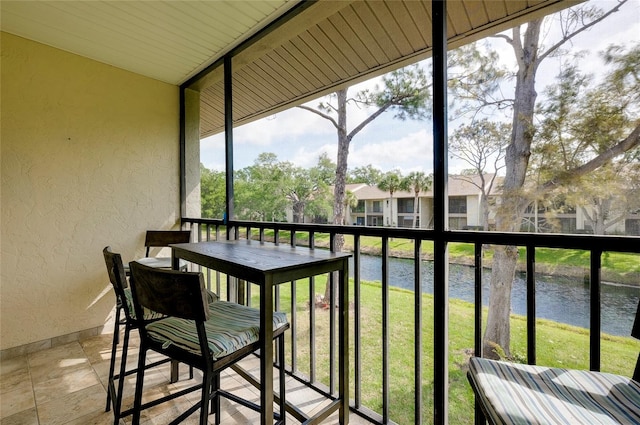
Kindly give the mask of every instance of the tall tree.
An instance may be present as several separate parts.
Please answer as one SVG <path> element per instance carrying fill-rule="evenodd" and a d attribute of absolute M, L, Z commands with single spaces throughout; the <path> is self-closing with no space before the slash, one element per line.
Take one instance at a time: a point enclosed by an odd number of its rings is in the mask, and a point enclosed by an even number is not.
<path fill-rule="evenodd" d="M 604 13 L 590 6 L 579 7 L 560 14 L 562 31 L 560 39 L 552 45 L 546 48 L 541 42 L 542 19 L 531 21 L 524 27 L 515 27 L 512 31 L 512 35 L 501 34 L 497 36 L 503 39 L 512 47 L 517 63 L 511 139 L 505 155 L 506 171 L 502 191 L 502 201 L 497 211 L 495 228 L 499 231 L 518 231 L 523 214 L 530 202 L 530 198 L 523 196 L 531 152 L 531 148 L 536 132 L 534 117 L 537 94 L 536 89 L 536 75 L 541 63 L 582 32 L 592 27 L 617 11 L 628 0 L 621 0 L 615 7 Z M 510 355 L 510 332 L 511 290 L 515 274 L 518 252 L 516 246 L 495 246 L 490 287 L 489 311 L 484 340 L 484 355 L 496 358 L 495 345 L 501 346 L 506 355 Z M 547 190 L 568 176 L 583 175 L 597 168 L 615 156 L 638 145 L 640 136 L 640 127 L 636 127 L 629 135 L 604 152 L 576 167 L 552 178 L 538 187 L 537 191 Z"/>
<path fill-rule="evenodd" d="M 509 138 L 510 126 L 504 123 L 493 122 L 483 117 L 483 119 L 459 126 L 453 133 L 449 143 L 450 155 L 463 161 L 470 165 L 470 173 L 465 173 L 459 177 L 475 186 L 480 190 L 481 196 L 480 202 L 483 228 L 486 232 L 489 228 L 489 218 L 490 210 L 487 198 L 493 189 L 499 172 L 504 166 L 504 155 Z M 479 181 L 474 178 L 477 174 Z"/>
<path fill-rule="evenodd" d="M 533 156 L 532 166 L 537 181 L 543 181 L 578 167 L 590 158 L 606 152 L 633 129 L 638 112 L 637 105 L 640 98 L 640 81 L 637 70 L 640 66 L 640 43 L 626 50 L 612 44 L 602 56 L 615 67 L 603 77 L 603 82 L 596 86 L 590 85 L 594 77 L 581 74 L 573 64 L 565 64 L 558 78 L 558 83 L 546 89 L 546 100 L 539 109 L 544 118 L 541 122 L 539 137 L 532 148 Z M 551 190 L 564 196 L 570 204 L 579 206 L 595 234 L 603 234 L 614 225 L 623 220 L 640 206 L 636 190 L 638 186 L 638 157 L 640 149 L 632 149 L 621 154 L 587 174 L 581 175 L 573 173 L 569 178 L 563 178 L 565 185 L 556 185 Z"/>
<path fill-rule="evenodd" d="M 344 88 L 334 93 L 327 102 L 321 102 L 316 109 L 305 105 L 299 107 L 317 115 L 330 122 L 336 130 L 338 141 L 337 163 L 334 186 L 333 223 L 337 225 L 345 225 L 346 191 L 349 146 L 352 140 L 363 129 L 386 111 L 395 111 L 395 117 L 401 120 L 410 119 L 421 119 L 427 117 L 430 83 L 423 69 L 418 65 L 412 65 L 386 74 L 382 79 L 382 87 L 376 86 L 374 90 L 363 90 L 359 92 L 352 98 L 348 97 L 348 89 Z M 348 104 L 374 108 L 373 112 L 349 131 L 347 119 L 347 108 Z M 333 250 L 337 252 L 341 251 L 344 245 L 344 238 L 343 234 L 337 234 L 334 240 Z M 329 282 L 333 281 L 337 290 L 338 278 L 328 279 L 324 297 L 328 299 L 331 291 Z M 333 291 L 337 296 L 338 290 Z"/>
<path fill-rule="evenodd" d="M 266 221 L 284 221 L 286 217 L 286 211 L 287 201 L 284 195 L 285 169 L 294 167 L 290 163 L 285 167 L 283 163 L 278 161 L 277 155 L 273 153 L 261 153 L 255 160 L 253 165 L 244 168 L 236 172 L 236 178 L 234 182 L 237 208 L 235 210 L 239 218 Z"/>
<path fill-rule="evenodd" d="M 418 65 L 412 65 L 386 74 L 382 79 L 382 87 L 376 86 L 374 90 L 363 90 L 357 93 L 355 97 L 349 98 L 347 89 L 341 89 L 334 93 L 327 102 L 320 103 L 316 109 L 305 105 L 299 107 L 320 116 L 330 122 L 336 128 L 338 139 L 338 148 L 336 174 L 334 185 L 333 223 L 337 225 L 343 225 L 345 217 L 345 203 L 349 148 L 352 140 L 363 129 L 386 111 L 395 111 L 395 118 L 403 120 L 408 119 L 421 119 L 427 117 L 430 83 L 423 69 Z M 374 108 L 373 112 L 349 131 L 347 120 L 347 106 L 350 104 Z M 344 239 L 342 235 L 337 235 L 333 249 L 340 252 L 344 244 Z"/>
<path fill-rule="evenodd" d="M 378 183 L 377 186 L 380 190 L 384 191 L 389 192 L 390 196 L 389 207 L 390 205 L 390 223 L 387 224 L 391 226 L 396 228 L 397 224 L 394 219 L 393 202 L 393 196 L 397 191 L 406 189 L 407 185 L 407 182 L 403 180 L 402 174 L 400 170 L 394 170 L 384 174 L 382 178 Z"/>
<path fill-rule="evenodd" d="M 419 195 L 421 192 L 425 192 L 431 189 L 433 179 L 433 175 L 427 175 L 425 172 L 413 171 L 408 174 L 404 179 L 402 186 L 406 188 L 414 194 L 413 217 L 413 228 L 417 228 L 418 220 L 417 220 L 419 212 Z"/>
<path fill-rule="evenodd" d="M 331 198 L 330 184 L 335 172 L 335 164 L 332 163 L 326 154 L 322 154 L 319 158 L 317 165 L 309 169 L 305 169 L 301 167 L 289 167 L 285 164 L 281 164 L 281 168 L 286 177 L 283 189 L 287 200 L 291 203 L 294 223 L 300 223 L 304 222 L 305 215 L 309 215 L 314 216 L 330 214 Z"/>
<path fill-rule="evenodd" d="M 202 164 L 200 164 L 201 188 L 201 213 L 204 218 L 222 218 L 225 211 L 225 201 L 226 197 L 225 188 L 225 171 L 218 172 L 207 168 Z"/>
<path fill-rule="evenodd" d="M 363 167 L 357 167 L 350 172 L 349 171 L 347 183 L 364 183 L 370 186 L 375 186 L 382 176 L 383 172 L 379 169 L 370 164 Z"/>

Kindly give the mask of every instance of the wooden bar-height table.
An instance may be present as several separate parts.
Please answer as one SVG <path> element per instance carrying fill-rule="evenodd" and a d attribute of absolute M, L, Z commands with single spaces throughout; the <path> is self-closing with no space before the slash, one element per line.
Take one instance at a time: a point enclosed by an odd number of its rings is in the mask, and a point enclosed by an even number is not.
<path fill-rule="evenodd" d="M 261 425 L 273 424 L 273 364 L 274 360 L 273 343 L 273 297 L 275 285 L 334 271 L 339 271 L 339 369 L 338 398 L 331 403 L 321 412 L 303 423 L 317 423 L 338 409 L 340 424 L 348 424 L 349 415 L 348 370 L 348 261 L 351 254 L 345 253 L 334 253 L 324 250 L 312 249 L 246 240 L 171 244 L 174 268 L 180 259 L 186 260 L 203 266 L 258 285 L 260 289 L 260 331 Z"/>

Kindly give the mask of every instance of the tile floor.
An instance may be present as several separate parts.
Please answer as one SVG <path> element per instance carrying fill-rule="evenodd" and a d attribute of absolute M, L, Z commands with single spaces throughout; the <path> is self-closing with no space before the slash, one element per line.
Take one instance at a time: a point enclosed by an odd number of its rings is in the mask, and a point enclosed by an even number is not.
<path fill-rule="evenodd" d="M 113 412 L 105 412 L 106 390 L 112 334 L 103 334 L 80 341 L 70 343 L 24 356 L 3 360 L 0 364 L 0 425 L 100 425 L 113 423 Z M 189 380 L 187 367 L 180 366 L 181 378 L 176 384 L 169 384 L 170 365 L 166 364 L 157 368 L 148 370 L 145 379 L 145 396 L 179 390 L 194 382 Z M 200 393 L 196 392 L 142 412 L 142 425 L 159 425 L 168 423 L 182 411 L 197 400 Z M 329 401 L 290 378 L 287 382 L 287 399 L 309 415 Z M 259 420 L 259 414 L 222 398 L 222 424 L 256 424 Z M 221 387 L 258 402 L 260 393 L 231 371 L 223 374 Z M 127 408 L 132 405 L 135 380 L 134 375 L 128 377 L 125 385 L 123 407 Z M 251 356 L 243 361 L 243 367 L 254 373 L 259 372 L 259 360 Z M 137 358 L 136 341 L 133 337 L 127 363 L 130 368 L 134 368 Z M 352 413 L 350 423 L 356 425 L 370 424 Z M 197 424 L 198 414 L 193 414 L 183 423 L 188 424 Z M 326 424 L 337 424 L 337 414 L 327 419 Z M 130 417 L 121 420 L 120 425 L 127 425 L 132 422 Z M 294 419 L 288 417 L 287 424 L 300 423 Z M 213 423 L 214 416 L 210 416 L 209 423 Z"/>

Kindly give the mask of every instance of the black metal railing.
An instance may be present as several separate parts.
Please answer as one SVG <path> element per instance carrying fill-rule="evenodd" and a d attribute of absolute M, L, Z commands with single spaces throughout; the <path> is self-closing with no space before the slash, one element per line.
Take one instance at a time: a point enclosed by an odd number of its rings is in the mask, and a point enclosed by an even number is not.
<path fill-rule="evenodd" d="M 183 227 L 194 230 L 198 240 L 240 239 L 249 238 L 318 248 L 316 235 L 329 235 L 330 242 L 325 244 L 328 249 L 337 234 L 353 237 L 353 288 L 352 330 L 350 335 L 352 380 L 350 393 L 352 410 L 373 422 L 381 424 L 394 423 L 389 411 L 390 399 L 389 339 L 389 240 L 404 239 L 413 241 L 414 279 L 414 342 L 414 422 L 421 423 L 424 417 L 423 362 L 423 300 L 421 288 L 422 241 L 458 242 L 472 244 L 474 248 L 475 311 L 473 340 L 475 352 L 480 354 L 482 345 L 482 313 L 483 247 L 487 245 L 508 245 L 526 248 L 527 324 L 527 363 L 536 364 L 536 334 L 535 255 L 537 248 L 577 249 L 590 252 L 591 260 L 589 273 L 591 293 L 590 310 L 590 369 L 599 371 L 601 358 L 601 301 L 600 297 L 601 279 L 601 259 L 604 252 L 640 253 L 640 237 L 549 234 L 506 233 L 471 231 L 446 231 L 438 234 L 432 230 L 399 228 L 236 221 L 225 222 L 211 219 L 182 218 Z M 363 365 L 362 329 L 360 264 L 361 256 L 361 238 L 366 236 L 380 239 L 381 273 L 381 293 L 382 365 Z M 334 367 L 336 342 L 333 296 L 329 296 L 329 384 L 320 382 L 317 371 L 316 318 L 315 300 L 316 282 L 313 278 L 309 280 L 308 338 L 309 362 L 307 374 L 299 372 L 299 342 L 295 337 L 288 341 L 288 373 L 328 397 L 334 396 L 337 373 Z M 374 410 L 362 404 L 362 367 L 381 367 L 381 407 Z M 234 286 L 227 280 L 229 296 L 251 303 L 251 285 Z M 296 335 L 298 327 L 297 284 L 291 286 L 291 335 Z M 217 292 L 221 292 L 221 275 L 207 269 L 206 278 Z M 446 358 L 448 353 L 446 347 L 434 347 L 434 360 Z M 435 326 L 433 330 L 436 341 L 448 334 L 447 324 L 444 328 Z M 434 398 L 447 396 L 448 388 L 433 388 Z M 480 411 L 476 408 L 475 423 L 484 423 Z M 289 234 L 285 241 L 281 241 L 281 236 L 285 231 Z M 446 282 L 434 282 L 434 286 L 442 283 L 446 287 Z M 434 304 L 434 309 L 443 308 Z"/>

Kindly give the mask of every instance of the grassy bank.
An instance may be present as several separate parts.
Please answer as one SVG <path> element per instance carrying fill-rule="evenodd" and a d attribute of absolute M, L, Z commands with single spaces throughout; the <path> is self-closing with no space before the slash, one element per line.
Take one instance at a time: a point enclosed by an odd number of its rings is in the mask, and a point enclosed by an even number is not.
<path fill-rule="evenodd" d="M 389 293 L 389 360 L 390 418 L 398 424 L 414 424 L 414 292 L 391 287 Z M 449 305 L 449 389 L 450 424 L 473 424 L 473 395 L 466 378 L 467 362 L 473 351 L 473 304 L 451 299 Z M 362 325 L 361 343 L 362 347 L 362 405 L 380 413 L 382 409 L 382 322 L 381 303 L 382 291 L 379 282 L 361 284 L 362 303 L 360 318 Z M 537 363 L 541 365 L 588 369 L 589 359 L 589 334 L 587 330 L 546 320 L 537 320 Z M 428 424 L 432 421 L 433 378 L 433 296 L 422 294 L 422 355 L 423 423 Z M 640 348 L 640 342 L 630 338 L 602 335 L 602 371 L 631 376 Z M 305 280 L 296 283 L 297 333 L 297 370 L 310 375 L 309 354 L 309 282 Z M 316 320 L 317 380 L 328 386 L 329 331 L 329 311 L 324 309 L 316 309 Z M 511 319 L 512 331 L 512 353 L 518 360 L 526 357 L 526 319 L 514 314 Z M 289 283 L 281 286 L 281 310 L 291 313 L 291 289 Z M 353 304 L 351 304 L 350 319 L 351 346 L 350 351 L 351 361 L 354 366 L 354 323 Z M 325 285 L 325 277 L 317 277 L 316 292 Z M 355 374 L 352 367 L 350 395 L 353 399 Z M 288 362 L 291 365 L 291 353 L 287 352 Z"/>

